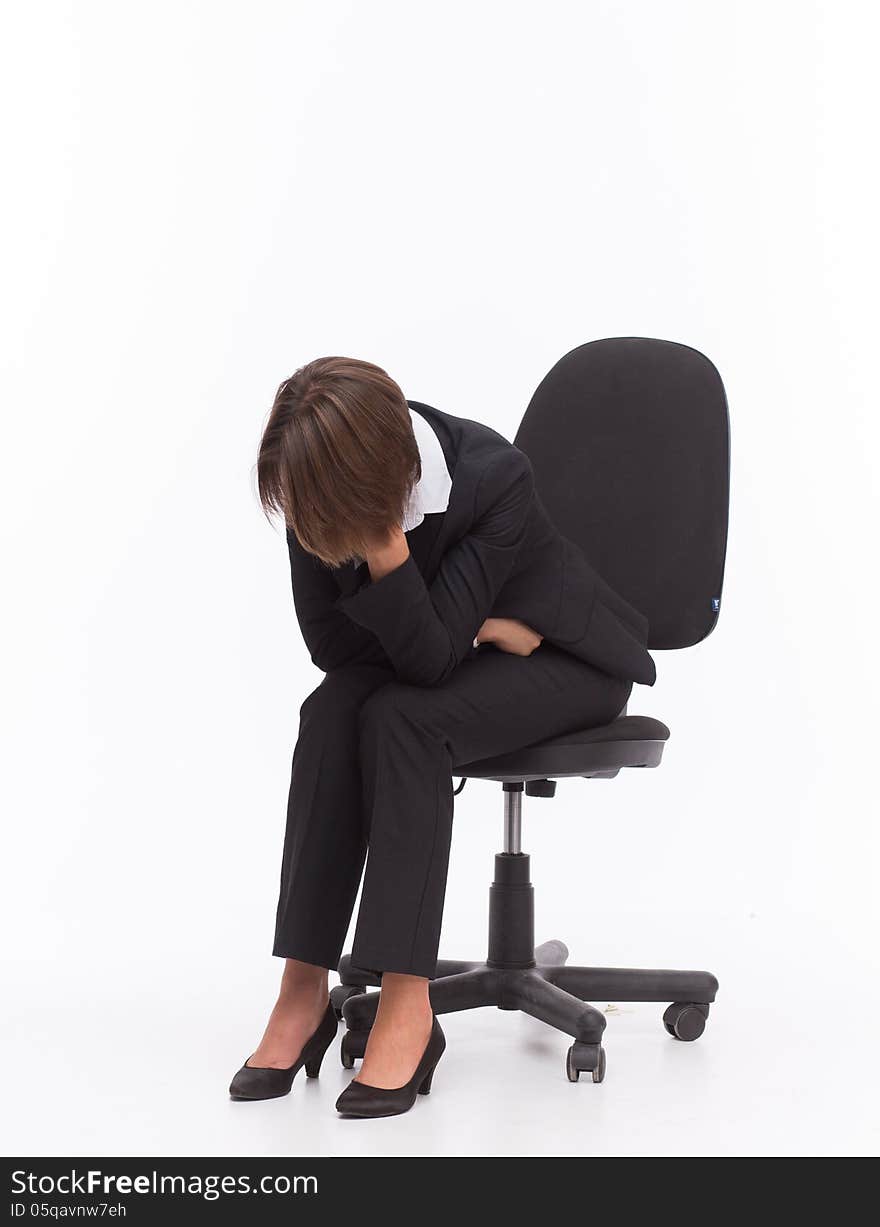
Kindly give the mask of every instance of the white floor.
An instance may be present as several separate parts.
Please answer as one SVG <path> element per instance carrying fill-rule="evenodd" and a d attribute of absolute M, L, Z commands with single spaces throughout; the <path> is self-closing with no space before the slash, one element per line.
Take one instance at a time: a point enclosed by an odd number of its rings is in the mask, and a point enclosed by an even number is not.
<path fill-rule="evenodd" d="M 38 968 L 8 967 L 4 979 L 14 990 L 4 1012 L 4 1122 L 0 1145 L 6 1155 L 642 1155 L 864 1155 L 879 1151 L 876 982 L 854 952 L 822 933 L 805 938 L 801 923 L 779 927 L 744 922 L 716 929 L 722 990 L 703 1038 L 691 1045 L 669 1040 L 660 1023 L 661 1006 L 623 1006 L 609 1014 L 606 1042 L 609 1069 L 604 1084 L 567 1083 L 563 1066 L 567 1038 L 526 1017 L 487 1009 L 443 1019 L 449 1045 L 430 1095 L 405 1117 L 376 1122 L 340 1121 L 332 1105 L 348 1078 L 332 1048 L 318 1082 L 298 1078 L 292 1096 L 268 1103 L 231 1103 L 224 1093 L 230 1076 L 252 1048 L 260 1004 L 231 988 L 222 971 L 199 963 L 197 970 L 118 968 L 61 978 Z"/>

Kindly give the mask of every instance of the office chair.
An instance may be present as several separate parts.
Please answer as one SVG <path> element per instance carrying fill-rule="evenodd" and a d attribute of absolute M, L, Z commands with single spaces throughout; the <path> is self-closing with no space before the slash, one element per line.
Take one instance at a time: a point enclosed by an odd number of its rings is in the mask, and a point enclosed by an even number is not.
<path fill-rule="evenodd" d="M 615 338 L 585 344 L 564 355 L 536 389 L 514 441 L 530 457 L 540 497 L 561 532 L 580 545 L 601 576 L 650 620 L 649 648 L 684 648 L 706 638 L 718 620 L 726 551 L 729 489 L 729 423 L 725 392 L 718 372 L 707 358 L 688 346 L 655 339 Z M 495 859 L 495 878 L 490 890 L 488 955 L 484 963 L 439 959 L 429 995 L 436 1014 L 487 1006 L 523 1011 L 574 1037 L 566 1059 L 567 1078 L 577 1082 L 582 1071 L 601 1083 L 606 1065 L 602 1039 L 607 1020 L 589 1001 L 669 1002 L 662 1021 L 672 1038 L 690 1042 L 701 1036 L 719 984 L 710 972 L 567 967 L 568 950 L 560 940 L 535 947 L 530 860 L 521 847 L 522 796 L 552 798 L 560 777 L 614 778 L 622 768 L 657 767 L 670 731 L 659 719 L 627 714 L 626 705 L 611 724 L 576 731 L 488 759 L 455 766 L 461 789 L 469 778 L 502 782 L 504 801 L 504 846 Z M 340 985 L 331 990 L 332 1003 L 347 1025 L 340 1052 L 346 1069 L 363 1056 L 380 994 L 364 991 L 379 980 L 344 956 L 339 967 Z"/>

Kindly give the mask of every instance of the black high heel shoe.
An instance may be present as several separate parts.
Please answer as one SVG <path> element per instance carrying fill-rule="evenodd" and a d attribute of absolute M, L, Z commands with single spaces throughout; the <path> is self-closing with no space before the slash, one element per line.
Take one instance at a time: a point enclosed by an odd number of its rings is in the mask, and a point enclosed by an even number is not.
<path fill-rule="evenodd" d="M 412 1108 L 419 1094 L 427 1095 L 430 1091 L 434 1072 L 446 1046 L 445 1036 L 435 1015 L 430 1037 L 420 1061 L 410 1081 L 401 1087 L 392 1089 L 378 1088 L 353 1080 L 337 1099 L 336 1108 L 343 1115 L 363 1118 L 382 1117 L 405 1113 Z"/>
<path fill-rule="evenodd" d="M 312 1036 L 306 1041 L 296 1062 L 288 1068 L 252 1067 L 245 1063 L 234 1076 L 229 1088 L 229 1095 L 236 1100 L 259 1100 L 283 1096 L 289 1093 L 294 1079 L 300 1068 L 305 1067 L 307 1077 L 317 1078 L 325 1054 L 337 1033 L 338 1023 L 333 1006 L 329 1005 L 325 1014 Z"/>

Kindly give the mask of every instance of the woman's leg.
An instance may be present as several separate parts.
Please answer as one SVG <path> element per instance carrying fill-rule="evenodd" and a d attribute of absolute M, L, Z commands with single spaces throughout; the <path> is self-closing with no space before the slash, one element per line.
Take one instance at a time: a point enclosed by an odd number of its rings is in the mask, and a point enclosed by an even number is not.
<path fill-rule="evenodd" d="M 331 671 L 301 705 L 299 733 L 293 756 L 273 953 L 286 959 L 279 996 L 260 1045 L 248 1061 L 251 1066 L 289 1068 L 320 1021 L 328 1004 L 328 968 L 335 968 L 339 962 L 361 874 L 366 847 L 358 750 L 358 711 L 364 699 L 394 676 L 388 669 L 370 666 L 354 666 Z"/>
<path fill-rule="evenodd" d="M 379 1009 L 383 1024 L 373 1028 L 359 1080 L 374 1086 L 395 1087 L 408 1081 L 421 1055 L 431 1023 L 426 984 L 435 970 L 445 890 L 452 823 L 452 769 L 455 765 L 521 747 L 570 730 L 604 724 L 615 718 L 628 698 L 633 683 L 613 677 L 546 642 L 529 657 L 518 657 L 487 646 L 464 661 L 441 687 L 425 688 L 392 682 L 376 690 L 359 708 L 360 753 L 369 849 L 352 956 L 355 965 L 383 973 L 383 992 L 392 989 Z"/>
<path fill-rule="evenodd" d="M 329 997 L 327 968 L 288 959 L 285 963 L 280 990 L 260 1044 L 246 1063 L 252 1067 L 287 1069 L 298 1059 L 304 1045 L 317 1028 L 327 1009 Z"/>

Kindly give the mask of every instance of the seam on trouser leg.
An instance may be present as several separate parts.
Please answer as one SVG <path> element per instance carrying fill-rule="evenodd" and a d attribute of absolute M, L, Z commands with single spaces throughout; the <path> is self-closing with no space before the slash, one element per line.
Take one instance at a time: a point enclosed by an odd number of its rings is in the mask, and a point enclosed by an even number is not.
<path fill-rule="evenodd" d="M 435 793 L 434 822 L 431 847 L 414 928 L 412 943 L 410 951 L 410 965 L 415 964 L 415 953 L 418 941 L 424 910 L 425 899 L 431 876 L 435 853 L 439 820 L 440 797 L 438 784 L 439 770 L 435 774 Z"/>
<path fill-rule="evenodd" d="M 374 774 L 371 803 L 368 811 L 365 801 L 365 773 L 363 765 L 359 763 L 359 769 L 361 776 L 361 786 L 362 834 L 366 842 L 366 852 L 361 893 L 352 948 L 352 956 L 354 957 L 358 943 L 358 937 L 361 926 L 360 921 L 360 914 L 363 907 L 363 890 L 372 862 L 374 851 L 372 841 L 374 815 L 384 778 L 385 768 L 385 755 L 378 754 L 373 756 L 372 769 Z M 363 748 L 363 738 L 361 734 L 358 738 L 357 754 L 361 755 Z"/>
<path fill-rule="evenodd" d="M 304 860 L 304 850 L 310 838 L 314 838 L 314 829 L 318 824 L 314 822 L 315 799 L 326 748 L 325 738 L 321 736 L 317 763 L 310 764 L 312 771 L 312 783 L 307 805 L 297 805 L 297 814 L 302 810 L 306 823 L 305 829 L 301 831 L 301 838 L 292 850 L 288 860 L 293 862 L 286 883 L 284 876 L 284 864 L 282 864 L 281 880 L 279 884 L 279 905 L 275 912 L 288 911 L 288 905 L 293 901 L 297 880 L 301 873 Z M 276 913 L 276 921 L 273 948 L 279 936 L 279 923 L 280 915 Z M 298 736 L 293 751 L 295 756 L 299 740 Z M 293 775 L 293 762 L 291 772 Z"/>
<path fill-rule="evenodd" d="M 439 784 L 441 773 L 441 764 L 437 762 L 434 780 L 434 817 L 431 843 L 418 905 L 413 922 L 408 965 L 413 966 L 425 909 L 425 902 L 436 851 L 440 803 Z M 379 753 L 379 762 L 375 767 L 373 798 L 374 804 L 371 810 L 370 821 L 370 846 L 368 850 L 368 867 L 372 849 L 372 838 L 373 813 L 385 781 L 387 765 L 385 761 L 386 755 Z M 422 724 L 407 712 L 401 712 L 407 723 L 422 743 L 431 746 L 439 745 L 441 749 L 445 748 L 448 755 L 448 746 L 445 740 L 439 742 L 426 730 Z M 420 974 L 415 972 L 399 974 Z M 449 777 L 451 786 L 451 772 Z"/>

